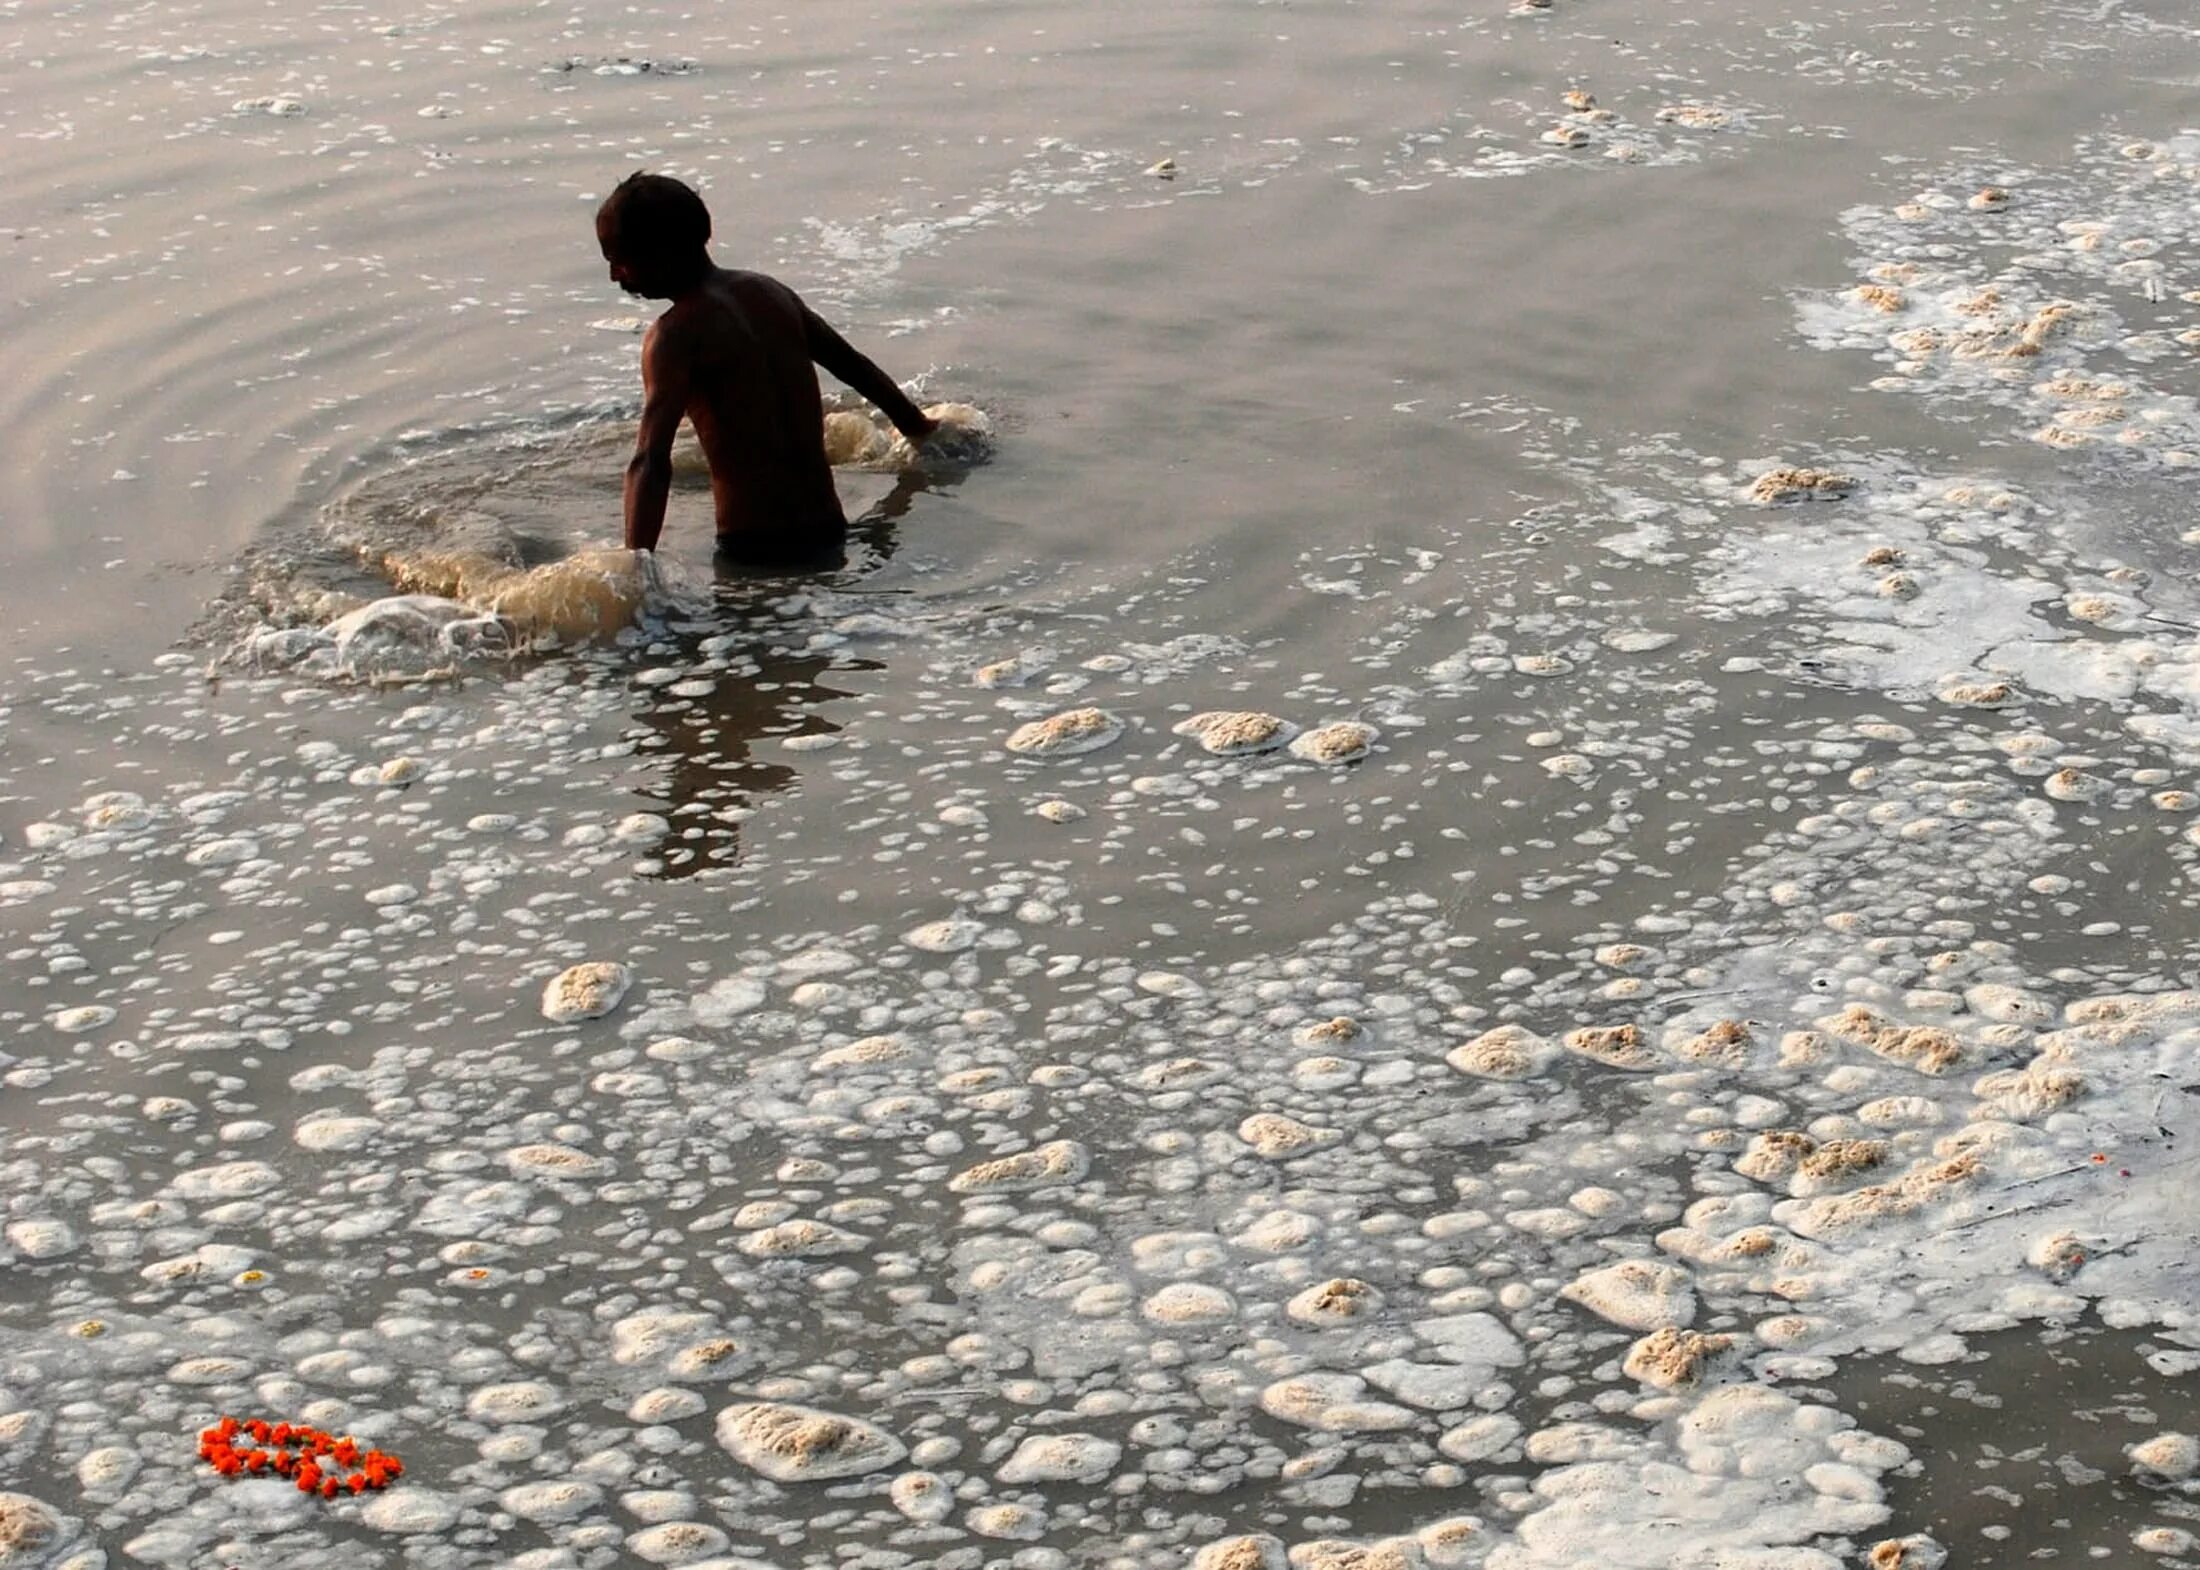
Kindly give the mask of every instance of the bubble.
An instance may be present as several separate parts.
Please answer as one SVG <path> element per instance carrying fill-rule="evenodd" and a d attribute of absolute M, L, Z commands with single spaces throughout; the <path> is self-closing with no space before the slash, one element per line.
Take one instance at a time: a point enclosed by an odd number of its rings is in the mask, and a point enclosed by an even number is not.
<path fill-rule="evenodd" d="M 890 443 L 888 437 L 866 413 L 853 410 L 836 410 L 825 414 L 823 425 L 824 444 L 828 463 L 837 467 L 876 461 L 884 456 Z"/>
<path fill-rule="evenodd" d="M 1253 1148 L 1256 1154 L 1270 1160 L 1288 1160 L 1338 1143 L 1344 1138 L 1340 1130 L 1316 1128 L 1282 1114 L 1263 1112 L 1246 1117 L 1238 1127 L 1238 1137 Z"/>
<path fill-rule="evenodd" d="M 1699 1383 L 1708 1364 L 1734 1347 L 1731 1335 L 1704 1335 L 1666 1325 L 1631 1346 L 1624 1362 L 1624 1371 L 1630 1376 L 1659 1389 L 1691 1388 Z"/>
<path fill-rule="evenodd" d="M 605 1159 L 563 1144 L 546 1142 L 517 1147 L 505 1152 L 504 1162 L 516 1175 L 552 1178 L 583 1179 L 604 1176 L 612 1171 L 612 1163 Z"/>
<path fill-rule="evenodd" d="M 1295 756 L 1318 763 L 1333 764 L 1356 762 L 1370 753 L 1379 735 L 1375 727 L 1358 721 L 1347 720 L 1328 723 L 1302 732 L 1288 746 Z"/>
<path fill-rule="evenodd" d="M 718 1442 L 733 1458 L 762 1475 L 780 1482 L 813 1481 L 864 1475 L 898 1463 L 907 1453 L 902 1443 L 882 1429 L 860 1420 L 799 1406 L 767 1401 L 734 1405 L 721 1411 L 716 1426 Z"/>
<path fill-rule="evenodd" d="M 459 1501 L 449 1495 L 408 1483 L 405 1487 L 377 1494 L 359 1512 L 362 1523 L 378 1531 L 401 1535 L 415 1535 L 444 1532 L 456 1524 L 462 1513 Z"/>
<path fill-rule="evenodd" d="M 1075 1140 L 1050 1141 L 1035 1148 L 978 1164 L 953 1177 L 948 1187 L 955 1193 L 1002 1193 L 1021 1192 L 1075 1183 L 1083 1179 L 1090 1168 L 1090 1156 L 1085 1146 Z"/>
<path fill-rule="evenodd" d="M 348 1151 L 364 1147 L 383 1129 L 379 1120 L 371 1118 L 330 1116 L 311 1119 L 300 1123 L 294 1130 L 293 1139 L 301 1148 L 318 1151 Z"/>
<path fill-rule="evenodd" d="M 1091 1485 L 1104 1481 L 1121 1459 L 1122 1445 L 1089 1433 L 1065 1432 L 1027 1438 L 995 1475 L 1004 1484 L 1019 1485 L 1048 1482 L 1068 1482 Z"/>
<path fill-rule="evenodd" d="M 1840 500 L 1856 489 L 1857 482 L 1854 478 L 1831 470 L 1810 467 L 1778 466 L 1761 473 L 1751 484 L 1750 496 L 1762 504 L 1778 504 L 1809 500 Z"/>
<path fill-rule="evenodd" d="M 1226 757 L 1254 754 L 1286 745 L 1298 732 L 1297 727 L 1275 715 L 1254 711 L 1216 711 L 1195 714 L 1173 726 L 1173 733 L 1195 738 L 1207 752 Z"/>
<path fill-rule="evenodd" d="M 594 1511 L 602 1501 L 602 1490 L 594 1484 L 579 1479 L 565 1478 L 524 1483 L 504 1490 L 498 1501 L 503 1509 L 513 1515 L 540 1523 L 557 1523 L 573 1520 Z"/>
<path fill-rule="evenodd" d="M 1660 1059 L 1644 1040 L 1639 1026 L 1630 1023 L 1607 1027 L 1585 1027 L 1569 1032 L 1561 1040 L 1566 1049 L 1610 1067 L 1636 1072 L 1648 1071 L 1659 1066 Z"/>
<path fill-rule="evenodd" d="M 1125 726 L 1119 718 L 1099 708 L 1089 707 L 1060 712 L 1043 720 L 1028 723 L 1011 732 L 1005 743 L 1008 750 L 1023 755 L 1045 758 L 1071 756 L 1090 752 L 1111 744 L 1123 734 Z"/>
<path fill-rule="evenodd" d="M 860 1235 L 813 1220 L 799 1219 L 780 1223 L 746 1235 L 736 1245 L 742 1253 L 759 1258 L 784 1257 L 810 1258 L 858 1251 L 868 1246 L 868 1240 Z"/>
<path fill-rule="evenodd" d="M 1019 1503 L 1010 1502 L 977 1507 L 965 1517 L 970 1532 L 981 1537 L 1003 1540 L 1033 1542 L 1045 1534 L 1045 1519 L 1039 1512 Z"/>
<path fill-rule="evenodd" d="M 962 917 L 952 917 L 924 924 L 903 934 L 902 941 L 909 946 L 926 952 L 943 954 L 961 952 L 976 946 L 985 931 L 982 923 Z"/>
<path fill-rule="evenodd" d="M 676 1423 L 698 1415 L 706 1409 L 707 1404 L 701 1395 L 689 1390 L 671 1387 L 659 1387 L 639 1394 L 628 1408 L 628 1417 L 637 1424 L 656 1425 Z"/>
<path fill-rule="evenodd" d="M 66 1035 L 83 1034 L 100 1028 L 112 1022 L 117 1016 L 116 1009 L 103 1005 L 81 1005 L 60 1011 L 52 1019 L 51 1024 L 56 1031 Z"/>
<path fill-rule="evenodd" d="M 201 868 L 217 868 L 234 866 L 259 856 L 259 846 L 255 840 L 244 837 L 230 837 L 206 841 L 194 847 L 186 854 L 185 859 L 189 865 Z"/>
<path fill-rule="evenodd" d="M 2184 1480 L 2200 1470 L 2200 1438 L 2173 1431 L 2166 1431 L 2130 1447 L 2127 1452 L 2136 1471 L 2171 1480 Z"/>
<path fill-rule="evenodd" d="M 1582 1274 L 1562 1289 L 1560 1295 L 1625 1328 L 1644 1331 L 1667 1327 L 1686 1327 L 1695 1319 L 1696 1303 L 1691 1276 L 1678 1267 L 1642 1260 L 1627 1260 Z"/>
<path fill-rule="evenodd" d="M 2132 1536 L 2133 1545 L 2145 1552 L 2163 1555 L 2188 1555 L 2200 1546 L 2200 1537 L 2186 1529 L 2177 1527 L 2156 1526 L 2139 1529 Z"/>
<path fill-rule="evenodd" d="M 564 1397 L 552 1387 L 539 1381 L 518 1381 L 484 1386 L 474 1391 L 467 1401 L 467 1414 L 479 1421 L 497 1425 L 537 1422 L 562 1412 L 567 1404 Z"/>
<path fill-rule="evenodd" d="M 1289 1570 L 1283 1543 L 1278 1539 L 1263 1532 L 1222 1538 L 1202 1546 L 1193 1557 L 1191 1570 Z"/>
<path fill-rule="evenodd" d="M 895 1509 L 910 1520 L 928 1524 L 942 1521 L 951 1513 L 955 1503 L 954 1492 L 938 1474 L 924 1471 L 914 1471 L 898 1475 L 890 1485 L 889 1497 Z"/>
<path fill-rule="evenodd" d="M 1221 1322 L 1234 1317 L 1237 1305 L 1231 1295 L 1219 1288 L 1191 1282 L 1176 1282 L 1164 1287 L 1147 1298 L 1141 1305 L 1141 1315 L 1156 1324 L 1194 1325 Z"/>
<path fill-rule="evenodd" d="M 1521 1423 L 1509 1414 L 1499 1412 L 1471 1419 L 1445 1432 L 1437 1441 L 1438 1451 L 1452 1459 L 1471 1464 L 1505 1457 L 1509 1453 L 1515 1453 L 1524 1431 Z"/>
<path fill-rule="evenodd" d="M 1661 107 L 1654 117 L 1661 122 L 1692 130 L 1714 130 L 1727 128 L 1734 120 L 1730 111 L 1714 106 L 1694 103 L 1683 103 Z"/>
<path fill-rule="evenodd" d="M 0 1566 L 35 1566 L 43 1563 L 73 1535 L 73 1524 L 39 1499 L 22 1493 L 0 1492 Z"/>
<path fill-rule="evenodd" d="M 1316 1372 L 1276 1381 L 1262 1390 L 1259 1400 L 1263 1410 L 1282 1420 L 1321 1431 L 1343 1433 L 1384 1431 L 1415 1427 L 1419 1419 L 1406 1407 L 1367 1398 L 1367 1381 L 1356 1375 Z"/>
<path fill-rule="evenodd" d="M 926 406 L 922 412 L 939 427 L 919 445 L 897 435 L 882 462 L 893 470 L 920 469 L 967 465 L 982 462 L 990 456 L 994 445 L 994 426 L 989 416 L 975 405 L 949 402 Z"/>
<path fill-rule="evenodd" d="M 634 1533 L 626 1539 L 626 1548 L 637 1557 L 652 1564 L 689 1565 L 728 1546 L 730 1540 L 724 1532 L 705 1523 L 683 1520 L 665 1522 Z"/>
<path fill-rule="evenodd" d="M 600 1017 L 615 1009 L 631 986 L 632 976 L 627 966 L 613 962 L 589 962 L 567 968 L 546 984 L 540 1005 L 543 1017 L 557 1023 L 569 1023 Z"/>
<path fill-rule="evenodd" d="M 1370 1284 L 1356 1278 L 1333 1278 L 1302 1290 L 1287 1302 L 1286 1312 L 1290 1318 L 1300 1323 L 1320 1328 L 1349 1324 L 1379 1310 L 1383 1303 L 1382 1294 Z"/>
<path fill-rule="evenodd" d="M 2112 787 L 2109 782 L 2074 768 L 2064 768 L 2049 776 L 2042 784 L 2042 792 L 2054 800 L 2077 803 L 2098 800 L 2111 793 Z"/>

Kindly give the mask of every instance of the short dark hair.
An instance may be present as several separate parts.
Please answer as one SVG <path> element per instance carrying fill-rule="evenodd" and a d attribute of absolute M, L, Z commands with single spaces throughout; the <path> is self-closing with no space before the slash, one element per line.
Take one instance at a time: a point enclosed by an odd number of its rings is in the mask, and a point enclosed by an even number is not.
<path fill-rule="evenodd" d="M 712 224 L 708 209 L 695 191 L 675 178 L 638 171 L 623 179 L 600 207 L 597 217 L 599 235 L 619 254 L 629 256 L 682 256 L 704 247 L 711 238 Z"/>

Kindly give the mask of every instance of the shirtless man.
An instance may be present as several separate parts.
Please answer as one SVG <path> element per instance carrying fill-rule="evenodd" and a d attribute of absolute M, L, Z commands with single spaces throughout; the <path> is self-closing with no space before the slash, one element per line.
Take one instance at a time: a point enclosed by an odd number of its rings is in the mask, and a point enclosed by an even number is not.
<path fill-rule="evenodd" d="M 848 528 L 824 449 L 822 404 L 813 362 L 874 403 L 910 441 L 921 441 L 936 428 L 887 375 L 806 306 L 791 288 L 763 274 L 719 268 L 707 254 L 712 220 L 695 191 L 669 177 L 636 172 L 619 185 L 596 213 L 596 233 L 612 279 L 630 294 L 672 302 L 646 333 L 642 348 L 644 401 L 637 443 L 624 483 L 625 546 L 654 551 L 662 528 L 672 472 L 670 449 L 683 416 L 692 422 L 711 473 L 718 552 L 735 564 L 775 569 L 836 561 Z"/>

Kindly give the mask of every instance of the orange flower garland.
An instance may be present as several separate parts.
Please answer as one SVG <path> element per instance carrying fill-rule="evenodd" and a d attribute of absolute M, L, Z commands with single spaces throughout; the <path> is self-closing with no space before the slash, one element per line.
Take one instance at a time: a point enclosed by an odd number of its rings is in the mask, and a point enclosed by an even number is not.
<path fill-rule="evenodd" d="M 362 1449 L 351 1436 L 339 1438 L 305 1424 L 270 1423 L 258 1418 L 241 1420 L 225 1414 L 216 1425 L 200 1431 L 199 1455 L 223 1476 L 275 1475 L 294 1479 L 300 1492 L 317 1493 L 328 1499 L 380 1490 L 404 1473 L 399 1458 L 377 1449 Z"/>

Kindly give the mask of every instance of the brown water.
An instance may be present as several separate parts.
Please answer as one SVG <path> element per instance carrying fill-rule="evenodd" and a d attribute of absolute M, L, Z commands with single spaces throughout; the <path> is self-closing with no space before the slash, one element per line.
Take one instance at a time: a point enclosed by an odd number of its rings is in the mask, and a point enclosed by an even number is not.
<path fill-rule="evenodd" d="M 1270 1533 L 1303 1569 L 1380 1538 L 1394 1563 L 1816 1568 L 1920 1531 L 1977 1565 L 2043 1552 L 2175 1564 L 2186 1495 L 2120 1448 L 2189 1424 L 2191 1180 L 2180 1152 L 2195 1033 L 2190 797 L 2200 786 L 2190 506 L 2200 305 L 2196 31 L 2170 4 L 1755 7 L 945 4 L 778 15 L 587 5 L 276 10 L 215 4 L 0 9 L 12 375 L 0 389 L 0 606 L 17 630 L 0 683 L 1 1482 L 65 1516 L 53 1563 L 1161 1565 L 1236 1533 Z M 592 205 L 642 165 L 703 187 L 725 261 L 780 273 L 892 372 L 994 418 L 990 462 L 841 478 L 858 537 L 847 571 L 798 582 L 714 578 L 702 490 L 675 494 L 663 600 L 614 646 L 516 653 L 434 644 L 288 668 L 248 640 L 390 590 L 361 559 L 495 533 L 526 562 L 614 541 L 638 327 L 592 248 Z M 406 1456 L 399 1488 L 325 1507 L 197 1465 L 190 1435 L 223 1409 L 355 1431 Z M 771 1481 L 718 1416 L 766 1400 L 871 1422 L 909 1451 L 842 1480 Z M 2008 1403 L 1887 1405 L 1889 1367 L 2006 1391 L 2101 1363 L 2115 1442 L 2064 1442 Z M 1173 727 L 1197 711 L 1374 726 L 1364 762 L 1211 757 Z M 1701 1389 L 1668 1396 L 1620 1366 L 1662 1324 L 1740 1338 Z M 2045 1504 L 1997 1514 L 1939 1456 L 1973 1440 L 2012 1455 L 2043 1444 Z M 547 1024 L 540 989 L 580 960 L 627 964 L 633 989 L 600 1021 Z M 1004 749 L 1018 724 L 1089 704 L 1123 722 L 1119 740 L 1055 762 Z M 1446 1055 L 1501 1022 L 1535 1032 L 1520 1080 L 1469 1073 Z M 1841 499 L 1761 505 L 1751 484 L 1779 463 L 1839 470 Z M 1029 1188 L 956 1175 L 1066 1139 L 1081 1151 Z M 1334 1324 L 1287 1306 L 1327 1279 L 1369 1282 L 1380 1306 Z M 1947 1031 L 1950 1073 L 1837 1014 Z M 1837 1150 L 1801 1174 L 1752 1153 L 1773 1129 Z M 1593 1273 L 1628 1259 L 1674 1272 L 1620 1304 Z M 1640 1044 L 1598 1058 L 1558 1038 L 1621 1024 Z"/>

